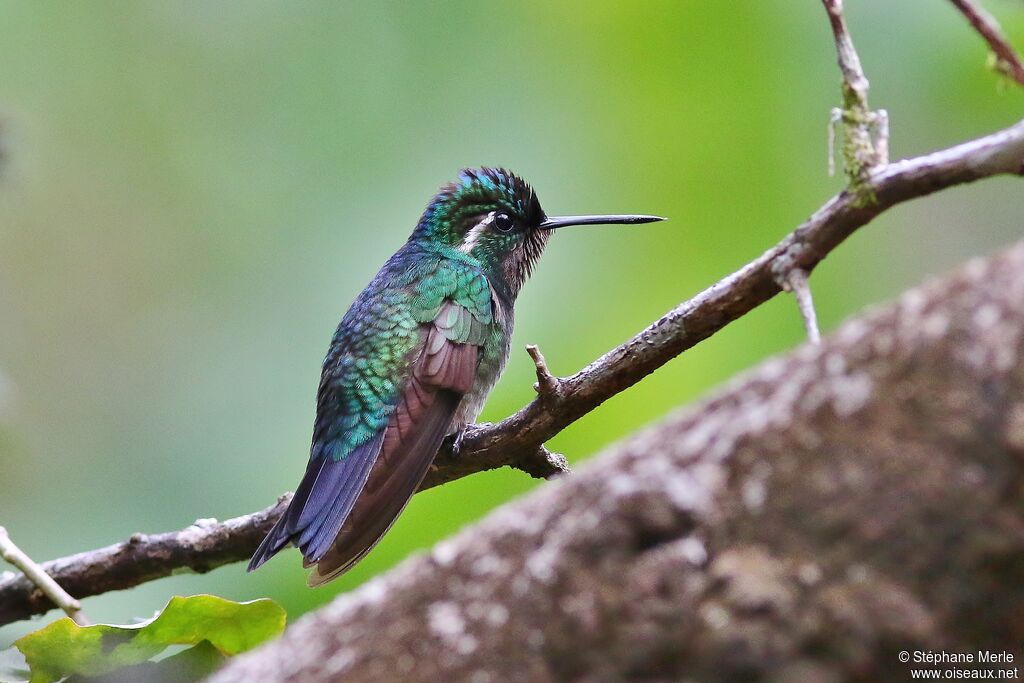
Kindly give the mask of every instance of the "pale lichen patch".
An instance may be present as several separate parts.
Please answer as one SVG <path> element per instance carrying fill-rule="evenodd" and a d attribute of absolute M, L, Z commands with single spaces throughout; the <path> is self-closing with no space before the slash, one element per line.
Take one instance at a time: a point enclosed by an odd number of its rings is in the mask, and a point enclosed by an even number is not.
<path fill-rule="evenodd" d="M 694 535 L 690 535 L 680 540 L 676 545 L 681 556 L 690 564 L 696 566 L 702 566 L 707 562 L 708 556 L 708 552 L 704 541 Z"/>
<path fill-rule="evenodd" d="M 723 607 L 716 603 L 709 603 L 702 606 L 699 612 L 702 619 L 707 626 L 713 630 L 722 630 L 728 627 L 731 621 L 730 613 Z"/>
<path fill-rule="evenodd" d="M 767 487 L 764 481 L 760 479 L 748 479 L 744 484 L 742 488 L 742 496 L 743 502 L 747 509 L 755 513 L 760 511 L 764 506 L 767 496 Z"/>
<path fill-rule="evenodd" d="M 798 567 L 797 572 L 797 576 L 801 583 L 807 586 L 813 586 L 820 582 L 823 576 L 821 568 L 815 563 L 811 562 L 805 562 Z"/>
<path fill-rule="evenodd" d="M 340 674 L 350 668 L 357 658 L 355 651 L 350 648 L 342 648 L 331 654 L 326 663 L 328 670 L 335 674 Z"/>
<path fill-rule="evenodd" d="M 433 635 L 437 637 L 460 654 L 470 654 L 477 646 L 477 639 L 467 631 L 467 623 L 461 612 L 459 604 L 453 601 L 438 601 L 427 606 L 427 617 L 428 627 Z"/>
<path fill-rule="evenodd" d="M 431 555 L 434 560 L 439 566 L 444 567 L 450 566 L 456 557 L 458 552 L 458 548 L 457 544 L 450 540 L 446 540 L 438 543 L 434 548 Z"/>

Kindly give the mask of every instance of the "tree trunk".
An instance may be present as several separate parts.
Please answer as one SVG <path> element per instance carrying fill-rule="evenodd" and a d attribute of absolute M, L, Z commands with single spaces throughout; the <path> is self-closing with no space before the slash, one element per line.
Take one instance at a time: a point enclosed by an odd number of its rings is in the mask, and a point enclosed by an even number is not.
<path fill-rule="evenodd" d="M 847 323 L 819 347 L 808 345 L 764 364 L 702 403 L 637 434 L 587 464 L 579 473 L 550 483 L 499 510 L 454 538 L 298 621 L 282 638 L 229 663 L 214 681 L 599 681 L 631 680 L 744 681 L 906 681 L 920 664 L 900 662 L 900 651 L 1011 651 L 1016 662 L 982 668 L 1021 666 L 1024 625 L 1024 243 L 993 259 L 976 261 L 942 281 L 908 292 L 897 302 Z"/>

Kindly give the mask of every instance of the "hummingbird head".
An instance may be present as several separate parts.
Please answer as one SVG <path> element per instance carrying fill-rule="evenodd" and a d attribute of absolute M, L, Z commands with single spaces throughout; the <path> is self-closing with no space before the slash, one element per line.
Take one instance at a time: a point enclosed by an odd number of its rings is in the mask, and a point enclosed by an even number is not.
<path fill-rule="evenodd" d="M 461 252 L 479 262 L 494 287 L 512 300 L 530 274 L 554 229 L 573 225 L 646 223 L 664 219 L 659 217 L 638 215 L 608 215 L 547 217 L 533 189 L 526 181 L 507 170 L 499 168 L 462 169 L 456 181 L 441 188 L 428 205 L 411 238 Z"/>

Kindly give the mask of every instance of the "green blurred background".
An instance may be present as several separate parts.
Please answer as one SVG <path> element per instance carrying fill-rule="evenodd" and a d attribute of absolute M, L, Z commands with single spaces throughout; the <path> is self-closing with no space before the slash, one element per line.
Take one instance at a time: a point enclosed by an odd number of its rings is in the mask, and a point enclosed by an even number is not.
<path fill-rule="evenodd" d="M 198 517 L 226 518 L 264 507 L 296 484 L 305 465 L 321 357 L 347 304 L 406 237 L 433 191 L 465 165 L 504 165 L 527 177 L 550 212 L 652 212 L 671 221 L 635 229 L 600 228 L 558 235 L 519 300 L 513 357 L 482 418 L 496 421 L 531 399 L 532 368 L 522 346 L 538 342 L 556 373 L 570 373 L 770 246 L 843 185 L 826 174 L 826 120 L 839 95 L 831 36 L 819 1 L 679 2 L 250 2 L 0 2 L 0 121 L 4 158 L 0 191 L 0 520 L 22 547 L 40 561 L 108 544 L 133 533 L 179 529 Z M 871 103 L 890 110 L 893 158 L 920 153 L 1012 124 L 1024 114 L 1024 96 L 985 69 L 985 46 L 946 1 L 848 0 L 848 16 L 872 86 Z M 859 233 L 818 268 L 812 282 L 824 328 L 951 266 L 1019 238 L 1024 210 L 1020 180 L 997 179 L 897 208 Z M 419 494 L 378 549 L 346 577 L 317 592 L 306 589 L 298 555 L 290 550 L 253 575 L 239 563 L 204 576 L 180 576 L 84 602 L 92 619 L 120 621 L 147 616 L 171 595 L 210 592 L 237 599 L 271 595 L 296 615 L 346 591 L 538 484 L 520 473 L 500 470 Z M 754 312 L 568 429 L 550 444 L 576 462 L 762 359 L 803 342 L 802 326 L 792 301 L 780 298 Z M 987 0 L 1016 44 L 1024 48 L 1024 2 Z M 0 628 L 0 647 L 34 624 Z"/>

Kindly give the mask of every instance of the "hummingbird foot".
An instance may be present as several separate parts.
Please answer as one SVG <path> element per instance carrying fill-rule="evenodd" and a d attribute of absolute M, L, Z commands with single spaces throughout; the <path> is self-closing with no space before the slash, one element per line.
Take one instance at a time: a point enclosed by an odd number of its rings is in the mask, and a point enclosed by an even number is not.
<path fill-rule="evenodd" d="M 492 426 L 492 422 L 479 422 L 465 425 L 456 431 L 449 434 L 447 439 L 450 443 L 451 460 L 457 460 L 463 455 L 462 451 L 465 439 L 468 434 L 471 430 L 477 430 Z"/>
<path fill-rule="evenodd" d="M 465 436 L 468 430 L 468 427 L 463 427 L 455 434 L 453 440 L 452 438 L 451 452 L 453 460 L 458 460 L 461 456 L 462 447 Z"/>

